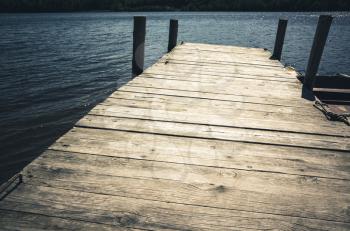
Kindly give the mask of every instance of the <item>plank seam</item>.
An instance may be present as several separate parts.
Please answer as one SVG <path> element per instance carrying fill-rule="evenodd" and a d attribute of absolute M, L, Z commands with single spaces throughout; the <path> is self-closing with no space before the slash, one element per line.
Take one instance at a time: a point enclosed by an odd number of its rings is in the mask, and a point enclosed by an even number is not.
<path fill-rule="evenodd" d="M 184 62 L 193 63 L 198 63 L 209 64 L 226 66 L 230 66 L 236 64 L 238 64 L 238 66 L 248 66 L 269 67 L 273 67 L 277 69 L 284 68 L 282 65 L 275 65 L 252 63 L 240 62 L 234 61 L 236 62 L 212 62 L 208 60 L 202 61 L 205 59 L 201 59 L 200 62 L 198 62 L 190 60 L 184 60 L 172 58 L 167 58 L 167 62 L 168 60 L 170 64 L 173 63 L 169 61 L 181 62 L 180 63 Z M 205 66 L 203 65 L 198 65 L 201 66 Z"/>
<path fill-rule="evenodd" d="M 167 201 L 146 199 L 134 197 L 123 196 L 119 195 L 115 195 L 108 193 L 98 193 L 87 190 L 81 191 L 83 190 L 75 190 L 70 188 L 62 187 L 54 187 L 46 185 L 42 187 L 55 188 L 57 188 L 63 190 L 77 192 L 82 192 L 90 194 L 109 196 L 118 197 L 119 197 L 142 200 L 147 201 L 151 201 L 163 203 L 168 203 L 187 206 L 200 207 L 212 209 L 226 210 L 233 211 L 252 213 L 267 215 L 286 217 L 300 218 L 302 219 L 315 220 L 331 222 L 336 222 L 344 224 L 350 224 L 350 222 L 336 220 L 328 219 L 322 219 L 315 217 L 295 216 L 288 215 L 276 213 L 269 213 L 257 211 L 243 210 L 234 209 L 217 207 L 213 206 L 200 205 L 185 203 Z M 26 184 L 39 186 L 35 184 L 31 184 L 31 182 L 27 182 Z"/>
<path fill-rule="evenodd" d="M 334 137 L 345 138 L 349 138 L 348 136 L 336 135 L 332 134 L 312 133 L 303 132 L 291 131 L 287 131 L 271 129 L 258 128 L 244 127 L 233 126 L 223 125 L 208 124 L 200 123 L 182 122 L 165 120 L 158 120 L 145 118 L 125 117 L 121 116 L 101 115 L 89 112 L 88 115 L 98 116 L 101 117 L 120 118 L 138 120 L 150 121 L 161 122 L 173 123 L 182 124 L 199 125 L 216 127 L 233 128 L 252 130 L 265 131 L 283 133 L 301 134 L 308 135 L 329 136 Z M 336 149 L 311 148 L 310 149 L 328 150 L 333 151 L 340 151 L 340 150 Z M 348 152 L 350 151 L 348 150 L 341 150 L 341 151 Z M 77 128 L 78 127 L 82 125 L 76 124 Z M 209 138 L 202 138 L 205 139 L 211 139 Z M 106 128 L 100 128 L 103 129 L 108 129 Z M 113 130 L 118 130 L 116 129 L 110 129 Z M 148 133 L 146 132 L 140 132 L 143 133 Z M 187 137 L 185 136 L 179 136 L 182 137 Z M 308 148 L 303 146 L 302 146 L 304 148 Z M 197 137 L 192 137 L 195 138 L 199 138 Z M 251 143 L 255 143 L 253 142 L 248 142 Z M 160 133 L 160 135 L 164 135 L 162 134 Z M 217 138 L 212 138 L 215 139 Z M 232 140 L 227 140 L 230 141 Z"/>
<path fill-rule="evenodd" d="M 165 88 L 153 87 L 145 86 L 141 86 L 138 84 L 134 85 L 129 83 L 123 86 L 135 87 L 151 89 L 159 89 L 166 90 L 181 91 L 188 92 L 203 93 L 214 94 L 218 94 L 214 92 L 200 91 L 194 91 L 181 89 Z M 221 92 L 220 91 L 220 95 L 234 96 L 243 97 L 255 97 L 251 95 L 247 95 L 229 94 L 225 93 Z M 259 98 L 264 98 L 276 100 L 285 100 L 287 99 L 281 98 L 265 97 L 261 97 Z M 304 108 L 306 107 L 302 107 L 300 108 Z M 298 107 L 297 105 L 296 107 Z M 310 105 L 311 107 L 311 104 Z"/>
<path fill-rule="evenodd" d="M 164 94 L 147 92 L 143 92 L 127 90 L 119 89 L 119 90 L 115 92 L 126 92 L 143 94 L 158 95 L 169 96 L 174 97 L 191 98 L 207 100 L 219 101 L 228 102 L 232 102 L 245 103 L 261 105 L 278 106 L 282 107 L 295 108 L 295 107 L 300 108 L 309 108 L 309 105 L 305 106 L 305 107 L 289 105 L 281 104 L 275 104 L 263 103 L 259 103 L 248 101 L 231 100 L 219 99 L 210 98 L 204 97 L 198 97 L 192 96 L 178 95 Z M 132 86 L 132 87 L 139 88 L 144 88 L 142 87 L 136 86 Z M 109 97 L 114 98 L 113 94 Z M 180 91 L 184 91 L 182 90 L 177 90 Z M 249 97 L 253 97 L 251 96 L 246 96 Z M 168 89 L 171 90 L 173 89 Z"/>
<path fill-rule="evenodd" d="M 276 76 L 272 77 L 268 76 L 262 76 L 243 74 L 237 74 L 239 75 L 243 75 L 242 77 L 240 76 L 234 76 L 229 75 L 225 76 L 213 75 L 208 75 L 204 74 L 200 76 L 208 76 L 207 80 L 208 79 L 213 76 L 223 79 L 231 80 L 238 79 L 261 80 L 259 81 L 270 81 L 297 84 L 299 83 L 297 79 L 298 78 L 292 79 L 291 78 L 283 79 L 283 77 L 282 76 L 278 77 Z M 159 73 L 149 72 L 145 72 L 141 75 L 137 77 L 139 78 L 142 77 L 146 75 L 152 75 L 165 76 L 169 76 L 178 77 L 178 75 L 173 75 L 169 73 Z M 183 75 L 186 75 L 188 73 L 183 73 Z M 194 77 L 200 79 L 202 78 L 200 77 Z M 257 77 L 258 78 L 253 78 L 253 77 Z"/>
<path fill-rule="evenodd" d="M 118 97 L 112 95 L 109 97 L 103 102 L 98 105 L 108 106 L 113 105 L 113 106 L 128 107 L 147 109 L 153 110 L 151 109 L 156 109 L 157 108 L 146 107 L 127 105 L 123 104 L 119 104 L 119 102 L 113 102 L 108 99 L 115 99 L 133 102 L 142 103 L 142 102 L 149 103 L 161 104 L 164 102 L 151 101 L 147 99 L 127 98 L 122 96 Z M 238 110 L 250 112 L 267 113 L 275 114 L 280 115 L 297 115 L 301 117 L 310 117 L 310 113 L 306 114 L 305 112 L 304 114 L 295 112 L 291 113 L 281 111 L 281 112 L 272 111 L 272 110 L 267 111 L 269 110 L 264 111 L 255 109 L 247 109 L 237 108 Z M 240 102 L 238 101 L 237 103 L 247 104 L 260 105 L 279 107 L 283 108 L 283 106 L 277 105 L 265 104 L 246 102 Z M 170 102 L 172 101 L 165 100 L 170 104 L 176 105 L 180 105 L 182 106 L 186 104 L 181 102 L 175 101 Z M 315 118 L 317 118 L 324 119 L 324 115 L 323 115 L 317 111 L 317 114 L 313 115 L 311 115 Z M 225 105 L 224 109 L 227 110 L 232 109 L 232 106 L 230 109 L 229 105 Z M 206 106 L 202 106 L 202 105 L 197 108 L 202 109 L 204 109 L 208 107 Z M 214 99 L 210 101 L 217 101 Z M 175 95 L 174 98 L 176 97 Z"/>
<path fill-rule="evenodd" d="M 217 75 L 210 73 L 200 73 L 201 75 L 208 76 L 222 77 L 229 78 L 234 78 L 231 76 L 236 75 L 241 75 L 254 77 L 261 77 L 261 79 L 270 78 L 285 78 L 286 76 L 280 75 L 259 75 L 243 73 L 234 73 L 223 75 Z M 291 80 L 298 80 L 296 76 L 287 76 L 287 78 L 285 79 L 286 81 Z M 200 74 L 186 71 L 181 71 L 183 72 L 179 72 L 179 74 Z M 143 74 L 155 74 L 148 69 L 144 71 Z M 168 75 L 173 76 L 175 75 L 165 74 Z M 219 72 L 224 74 L 226 74 L 223 72 Z M 165 72 L 169 72 L 167 71 L 162 71 Z M 165 75 L 164 73 L 163 75 Z M 253 78 L 255 79 L 257 78 Z"/>
<path fill-rule="evenodd" d="M 131 228 L 137 230 L 144 230 L 151 231 L 151 229 L 145 229 L 137 227 L 137 228 L 132 227 L 128 226 L 119 226 L 113 225 L 106 223 L 97 222 L 93 222 L 89 220 L 85 219 L 79 219 L 68 217 L 57 216 L 49 215 L 42 213 L 25 211 L 14 209 L 5 209 L 0 207 L 0 210 L 6 212 L 15 212 L 29 214 L 33 215 L 37 215 L 52 218 L 56 218 L 69 221 L 74 221 L 78 222 L 94 224 L 99 225 L 103 225 L 112 227 L 127 228 Z M 48 187 L 47 185 L 46 187 Z M 53 186 L 52 188 L 54 188 Z M 27 204 L 29 204 L 28 202 Z"/>
<path fill-rule="evenodd" d="M 201 81 L 197 80 L 199 81 L 188 79 L 183 79 L 177 78 L 179 79 L 169 78 L 160 78 L 156 76 L 147 76 L 146 74 L 138 77 L 138 79 L 148 79 L 146 78 L 159 79 L 172 80 L 188 82 L 200 83 L 204 83 Z M 265 79 L 260 81 L 264 82 L 269 81 L 273 82 L 277 82 L 285 84 L 284 86 L 297 87 L 301 86 L 296 83 L 284 81 L 271 80 Z M 233 79 L 237 78 L 241 79 L 246 80 L 246 79 L 253 80 L 257 81 L 258 79 L 245 78 L 233 77 L 231 78 Z M 206 84 L 212 84 L 209 82 L 204 82 Z M 231 83 L 228 81 L 224 83 Z M 245 85 L 249 85 L 251 84 L 247 84 Z M 215 81 L 215 80 L 216 79 L 212 80 Z"/>
<path fill-rule="evenodd" d="M 75 153 L 85 155 L 96 156 L 100 156 L 112 158 L 123 159 L 128 159 L 142 161 L 152 162 L 163 163 L 167 163 L 180 165 L 193 166 L 212 168 L 216 169 L 235 170 L 243 171 L 248 172 L 257 172 L 257 173 L 261 172 L 270 174 L 274 174 L 278 175 L 278 174 L 290 176 L 311 177 L 315 177 L 323 179 L 337 180 L 344 181 L 350 181 L 350 179 L 333 177 L 329 177 L 313 175 L 290 173 L 276 171 L 264 170 L 248 169 L 240 168 L 226 167 L 211 165 L 196 164 L 190 163 L 185 163 L 169 161 L 165 161 L 146 159 L 130 157 L 112 156 L 113 155 L 102 154 L 104 155 L 98 154 L 90 153 L 74 151 L 68 151 L 59 149 L 57 148 L 51 147 L 47 150 L 58 152 L 63 152 L 68 154 L 71 153 Z"/>

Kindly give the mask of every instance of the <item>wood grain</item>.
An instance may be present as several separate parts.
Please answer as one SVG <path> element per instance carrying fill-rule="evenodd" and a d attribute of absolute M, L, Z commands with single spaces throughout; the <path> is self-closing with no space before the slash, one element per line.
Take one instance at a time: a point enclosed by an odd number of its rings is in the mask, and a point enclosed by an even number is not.
<path fill-rule="evenodd" d="M 269 214 L 230 210 L 157 201 L 152 201 L 134 198 L 123 197 L 106 194 L 99 194 L 41 186 L 31 185 L 26 184 L 19 187 L 17 191 L 12 194 L 2 202 L 2 207 L 17 210 L 66 218 L 70 218 L 110 225 L 157 230 L 214 230 L 270 229 L 281 230 L 292 230 L 297 227 L 300 230 L 308 230 L 312 229 L 323 230 L 347 230 L 349 227 L 349 223 L 326 221 L 315 219 L 312 220 L 301 217 L 288 217 Z"/>
<path fill-rule="evenodd" d="M 229 230 L 350 230 L 350 128 L 342 123 L 327 120 L 313 105 L 313 101 L 302 98 L 302 87 L 297 79 L 298 73 L 275 60 L 270 60 L 271 53 L 263 49 L 203 44 L 185 43 L 176 47 L 148 69 L 113 93 L 76 123 L 74 127 L 54 143 L 39 157 L 21 171 L 23 182 L 13 186 L 13 190 L 0 201 L 0 230 L 7 230 Z"/>

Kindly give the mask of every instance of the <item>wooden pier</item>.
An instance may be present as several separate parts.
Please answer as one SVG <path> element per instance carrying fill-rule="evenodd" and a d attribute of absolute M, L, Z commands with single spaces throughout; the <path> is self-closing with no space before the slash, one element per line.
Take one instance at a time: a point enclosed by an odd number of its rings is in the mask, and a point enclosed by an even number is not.
<path fill-rule="evenodd" d="M 350 230 L 350 129 L 345 123 L 328 121 L 320 111 L 313 107 L 313 102 L 301 97 L 303 89 L 295 71 L 282 65 L 279 61 L 270 59 L 271 53 L 263 49 L 190 43 L 185 43 L 177 46 L 152 66 L 115 92 L 93 109 L 70 130 L 20 173 L 21 178 L 14 178 L 0 201 L 0 230 L 43 229 L 106 230 L 164 230 L 168 229 L 183 230 Z"/>

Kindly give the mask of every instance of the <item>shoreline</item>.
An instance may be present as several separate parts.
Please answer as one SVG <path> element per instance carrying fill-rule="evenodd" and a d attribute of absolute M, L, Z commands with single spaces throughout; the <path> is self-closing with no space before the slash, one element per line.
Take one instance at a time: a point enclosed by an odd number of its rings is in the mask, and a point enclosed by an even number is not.
<path fill-rule="evenodd" d="M 116 11 L 110 10 L 100 10 L 102 11 L 94 10 L 88 10 L 84 11 L 0 11 L 0 14 L 8 14 L 29 13 L 155 13 L 159 12 L 180 13 L 275 13 L 279 12 L 298 13 L 321 13 L 330 12 L 349 13 L 350 15 L 350 10 L 342 10 L 344 11 L 339 10 L 317 11 L 307 11 L 309 10 L 301 11 L 260 11 L 248 10 L 226 11 L 203 11 L 199 10 L 195 11 L 179 10 L 143 10 L 139 11 L 135 10 Z"/>

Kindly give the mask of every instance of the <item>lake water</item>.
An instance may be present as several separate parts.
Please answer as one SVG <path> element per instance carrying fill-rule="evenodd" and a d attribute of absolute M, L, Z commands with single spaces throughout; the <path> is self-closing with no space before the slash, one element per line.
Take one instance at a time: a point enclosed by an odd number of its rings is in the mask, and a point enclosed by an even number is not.
<path fill-rule="evenodd" d="M 74 123 L 108 95 L 130 79 L 131 73 L 132 27 L 132 16 L 137 15 L 148 15 L 146 46 L 146 67 L 152 64 L 166 52 L 168 33 L 168 19 L 173 18 L 179 19 L 179 41 L 235 45 L 242 46 L 273 48 L 278 19 L 285 16 L 289 21 L 282 61 L 297 68 L 301 71 L 305 70 L 318 18 L 318 13 L 177 13 L 62 13 L 40 14 L 0 14 L 0 182 L 17 172 L 36 157 L 60 136 L 72 127 Z M 350 74 L 350 12 L 333 13 L 336 17 L 333 23 L 319 72 L 325 74 L 345 73 Z"/>

